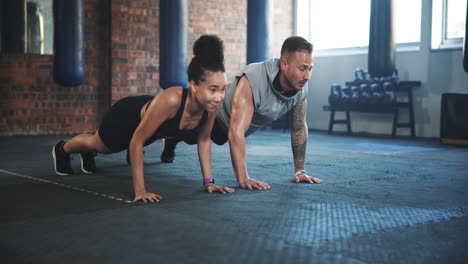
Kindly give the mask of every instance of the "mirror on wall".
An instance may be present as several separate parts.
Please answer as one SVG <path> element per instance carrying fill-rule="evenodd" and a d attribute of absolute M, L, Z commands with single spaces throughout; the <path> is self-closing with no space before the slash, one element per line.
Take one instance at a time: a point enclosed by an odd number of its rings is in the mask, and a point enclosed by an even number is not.
<path fill-rule="evenodd" d="M 53 54 L 53 0 L 0 0 L 0 52 L 5 53 L 52 54 Z"/>

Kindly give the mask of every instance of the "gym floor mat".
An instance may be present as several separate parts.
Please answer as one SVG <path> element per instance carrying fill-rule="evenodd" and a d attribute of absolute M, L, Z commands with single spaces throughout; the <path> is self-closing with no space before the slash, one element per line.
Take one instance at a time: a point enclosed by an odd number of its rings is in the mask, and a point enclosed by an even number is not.
<path fill-rule="evenodd" d="M 272 189 L 261 191 L 238 189 L 231 165 L 228 145 L 212 147 L 213 176 L 218 184 L 236 188 L 235 193 L 226 195 L 205 193 L 202 184 L 196 146 L 179 143 L 175 162 L 171 164 L 160 164 L 161 142 L 145 147 L 145 178 L 147 189 L 165 197 L 160 203 L 132 204 L 132 184 L 130 170 L 125 161 L 125 153 L 96 156 L 98 172 L 92 175 L 79 174 L 77 159 L 72 162 L 77 175 L 65 177 L 54 176 L 50 154 L 51 146 L 61 138 L 56 136 L 13 137 L 1 138 L 0 183 L 0 259 L 6 263 L 256 263 L 464 263 L 468 257 L 468 178 L 467 149 L 441 145 L 436 141 L 331 135 L 320 132 L 310 132 L 307 153 L 306 168 L 311 175 L 324 179 L 324 183 L 317 185 L 292 183 L 293 162 L 290 147 L 290 135 L 281 131 L 262 130 L 247 138 L 247 164 L 251 178 L 268 182 Z"/>

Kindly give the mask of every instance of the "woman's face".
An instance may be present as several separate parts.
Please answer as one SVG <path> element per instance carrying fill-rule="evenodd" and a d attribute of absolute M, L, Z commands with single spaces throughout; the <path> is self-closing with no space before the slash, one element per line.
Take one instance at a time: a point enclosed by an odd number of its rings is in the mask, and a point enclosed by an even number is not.
<path fill-rule="evenodd" d="M 226 78 L 225 73 L 220 71 L 216 72 L 206 71 L 204 76 L 204 80 L 197 85 L 194 81 L 191 81 L 192 87 L 194 87 L 196 91 L 195 95 L 200 104 L 209 112 L 212 112 L 217 110 L 221 102 L 224 98 L 225 94 L 226 82 Z"/>

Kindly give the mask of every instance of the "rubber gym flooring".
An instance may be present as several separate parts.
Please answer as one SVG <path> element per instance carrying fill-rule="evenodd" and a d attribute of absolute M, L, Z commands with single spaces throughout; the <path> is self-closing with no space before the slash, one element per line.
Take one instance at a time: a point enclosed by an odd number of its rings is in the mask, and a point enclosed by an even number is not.
<path fill-rule="evenodd" d="M 312 175 L 324 179 L 325 183 L 314 185 L 292 183 L 292 158 L 289 133 L 281 130 L 262 130 L 247 138 L 247 155 L 250 177 L 268 182 L 272 189 L 261 191 L 238 189 L 231 165 L 228 145 L 221 146 L 213 145 L 213 174 L 217 184 L 236 187 L 235 193 L 226 195 L 206 193 L 202 187 L 196 147 L 180 143 L 174 164 L 160 164 L 161 141 L 145 148 L 145 172 L 147 189 L 165 197 L 159 204 L 132 204 L 132 182 L 129 168 L 125 161 L 125 152 L 95 157 L 99 171 L 93 175 L 79 174 L 79 160 L 76 156 L 72 162 L 76 175 L 63 177 L 56 176 L 53 171 L 51 153 L 52 146 L 64 136 L 26 136 L 0 137 L 0 263 L 7 263 L 301 263 L 466 263 L 468 254 L 468 148 L 442 145 L 436 141 L 366 137 L 310 132 L 308 145 L 307 168 Z"/>

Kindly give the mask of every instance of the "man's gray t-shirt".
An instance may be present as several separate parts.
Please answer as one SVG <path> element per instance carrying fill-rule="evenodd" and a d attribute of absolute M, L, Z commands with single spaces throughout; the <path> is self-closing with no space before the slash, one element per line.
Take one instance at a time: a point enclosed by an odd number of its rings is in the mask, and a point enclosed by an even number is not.
<path fill-rule="evenodd" d="M 234 81 L 227 85 L 225 97 L 217 115 L 217 120 L 227 135 L 230 121 L 233 97 L 239 81 L 242 76 L 245 74 L 252 88 L 254 103 L 254 111 L 251 123 L 247 131 L 245 137 L 267 124 L 278 119 L 290 110 L 297 104 L 306 98 L 308 85 L 307 82 L 302 91 L 298 91 L 294 96 L 289 97 L 285 96 L 276 90 L 273 85 L 274 80 L 279 71 L 279 59 L 275 58 L 267 61 L 247 65 L 245 69 L 235 76 Z"/>

